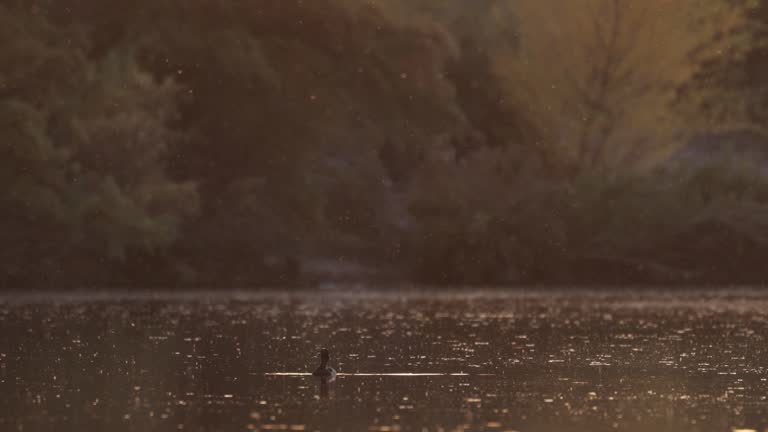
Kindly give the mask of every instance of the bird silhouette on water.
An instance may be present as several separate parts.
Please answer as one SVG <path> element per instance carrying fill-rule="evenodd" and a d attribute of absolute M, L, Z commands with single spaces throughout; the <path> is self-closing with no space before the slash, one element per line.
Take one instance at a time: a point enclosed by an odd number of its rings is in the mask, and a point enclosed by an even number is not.
<path fill-rule="evenodd" d="M 336 376 L 337 372 L 333 368 L 328 366 L 328 364 L 330 357 L 328 349 L 322 349 L 320 352 L 320 366 L 314 371 L 312 375 L 317 377 L 326 378 L 332 378 Z"/>

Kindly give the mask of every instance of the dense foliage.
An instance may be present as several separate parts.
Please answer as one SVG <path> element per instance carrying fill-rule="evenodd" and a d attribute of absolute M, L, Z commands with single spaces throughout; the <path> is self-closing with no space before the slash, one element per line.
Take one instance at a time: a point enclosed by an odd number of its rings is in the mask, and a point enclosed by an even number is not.
<path fill-rule="evenodd" d="M 427 1 L 282 0 L 135 0 L 24 1 L 0 0 L 0 240 L 0 286 L 246 286 L 269 283 L 287 284 L 342 270 L 369 277 L 401 277 L 436 283 L 765 281 L 768 271 L 758 258 L 768 251 L 768 183 L 763 162 L 740 157 L 741 134 L 716 134 L 738 125 L 759 137 L 766 113 L 765 45 L 768 11 L 745 0 L 649 0 L 640 5 L 622 0 L 578 0 L 554 10 L 539 0 Z M 699 151 L 698 143 L 715 139 L 717 151 Z"/>

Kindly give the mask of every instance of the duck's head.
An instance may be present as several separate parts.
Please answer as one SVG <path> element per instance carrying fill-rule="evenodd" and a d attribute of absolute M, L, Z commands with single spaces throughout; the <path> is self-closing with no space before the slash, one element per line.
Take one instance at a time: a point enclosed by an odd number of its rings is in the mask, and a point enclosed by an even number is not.
<path fill-rule="evenodd" d="M 327 349 L 322 349 L 320 352 L 320 359 L 322 364 L 327 364 L 327 361 L 328 363 L 330 357 L 329 352 Z"/>

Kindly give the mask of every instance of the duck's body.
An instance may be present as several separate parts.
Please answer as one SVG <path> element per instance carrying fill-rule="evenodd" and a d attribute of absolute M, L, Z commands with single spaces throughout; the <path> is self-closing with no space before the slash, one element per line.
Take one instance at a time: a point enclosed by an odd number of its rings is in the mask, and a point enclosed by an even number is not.
<path fill-rule="evenodd" d="M 327 349 L 323 349 L 320 354 L 321 363 L 319 367 L 314 371 L 312 375 L 314 376 L 326 378 L 332 378 L 336 376 L 337 372 L 333 368 L 328 366 L 329 357 L 329 353 Z"/>
<path fill-rule="evenodd" d="M 313 376 L 330 378 L 336 376 L 337 372 L 331 367 L 319 367 L 313 372 Z"/>

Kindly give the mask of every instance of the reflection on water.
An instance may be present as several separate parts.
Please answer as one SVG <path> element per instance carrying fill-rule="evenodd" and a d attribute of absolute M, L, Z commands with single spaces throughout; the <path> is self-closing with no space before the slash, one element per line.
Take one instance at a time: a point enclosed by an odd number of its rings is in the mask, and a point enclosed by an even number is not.
<path fill-rule="evenodd" d="M 329 383 L 333 380 L 326 378 L 317 378 L 316 381 L 318 382 L 319 392 L 321 398 L 325 399 L 329 398 L 330 394 L 329 389 Z"/>
<path fill-rule="evenodd" d="M 768 424 L 768 296 L 748 292 L 730 296 L 696 293 L 631 296 L 545 294 L 413 295 L 411 294 L 250 295 L 111 299 L 1 298 L 0 303 L 0 430 L 17 431 L 236 431 L 250 430 L 439 431 L 487 430 L 492 431 L 700 431 L 763 430 Z M 332 383 L 311 376 L 320 347 L 331 349 L 331 365 L 340 372 Z"/>

